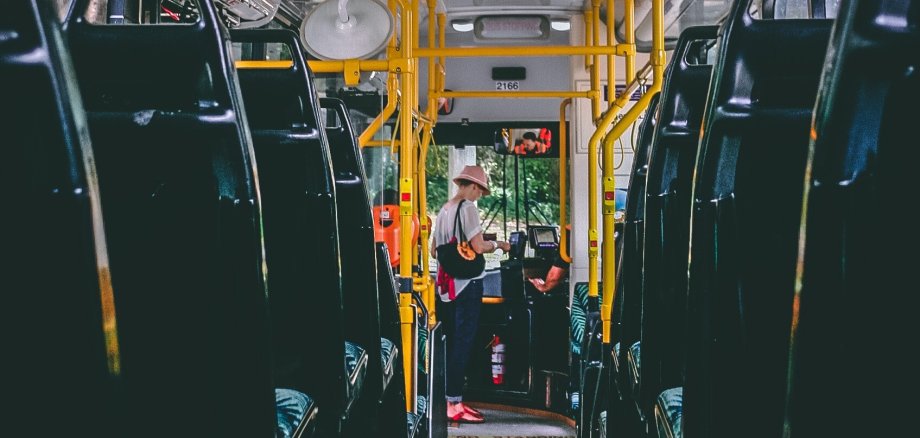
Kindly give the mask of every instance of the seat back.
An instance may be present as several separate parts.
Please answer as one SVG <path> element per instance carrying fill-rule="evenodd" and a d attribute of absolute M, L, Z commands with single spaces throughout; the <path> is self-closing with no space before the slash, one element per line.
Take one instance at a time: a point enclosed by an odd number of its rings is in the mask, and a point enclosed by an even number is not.
<path fill-rule="evenodd" d="M 910 347 L 917 329 L 912 293 L 903 293 L 914 283 L 915 257 L 910 256 L 920 244 L 911 207 L 914 189 L 911 183 L 919 157 L 914 144 L 916 103 L 920 97 L 920 84 L 916 72 L 920 41 L 917 25 L 917 2 L 863 1 L 842 2 L 823 71 L 822 88 L 816 107 L 806 183 L 806 200 L 802 224 L 799 283 L 797 307 L 793 307 L 792 353 L 786 422 L 791 436 L 893 435 L 909 433 L 915 408 L 909 388 L 915 372 Z"/>
<path fill-rule="evenodd" d="M 376 272 L 377 268 L 373 221 L 367 195 L 366 177 L 360 149 L 344 103 L 340 99 L 324 98 L 319 101 L 328 114 L 325 128 L 330 144 L 336 189 L 342 258 L 349 261 L 343 264 L 342 279 L 345 306 L 351 318 L 345 328 L 347 338 L 363 346 L 368 354 L 368 382 L 379 382 L 364 386 L 368 389 L 363 397 L 378 400 L 384 385 L 380 346 L 380 319 Z M 331 119 L 337 123 L 330 124 Z"/>
<path fill-rule="evenodd" d="M 7 36 L 0 44 L 0 102 L 4 115 L 0 120 L 3 134 L 0 180 L 6 194 L 0 224 L 7 230 L 2 247 L 6 256 L 0 268 L 4 283 L 0 317 L 5 354 L 3 395 L 6 407 L 4 431 L 36 431 L 36 425 L 49 421 L 48 410 L 35 408 L 52 402 L 66 408 L 55 410 L 54 417 L 71 432 L 83 436 L 114 436 L 119 427 L 115 393 L 121 373 L 116 320 L 96 177 L 83 107 L 72 66 L 50 1 L 17 1 L 6 4 L 0 18 L 0 34 Z"/>
<path fill-rule="evenodd" d="M 275 427 L 274 397 L 259 217 L 259 205 L 252 165 L 251 139 L 240 109 L 236 77 L 226 45 L 226 35 L 211 2 L 198 2 L 199 20 L 194 24 L 160 25 L 92 25 L 82 18 L 89 1 L 78 0 L 68 23 L 68 37 L 90 123 L 111 265 L 124 379 L 122 407 L 127 424 L 144 425 L 146 435 L 170 435 L 181 429 L 185 435 L 226 435 L 273 436 Z"/>
<path fill-rule="evenodd" d="M 748 14 L 749 1 L 736 2 L 723 28 L 719 57 L 713 71 L 694 180 L 688 306 L 689 333 L 684 395 L 684 433 L 690 436 L 778 436 L 782 433 L 785 379 L 798 229 L 810 120 L 832 20 L 756 20 Z"/>
<path fill-rule="evenodd" d="M 279 386 L 298 390 L 315 398 L 319 409 L 319 426 L 325 433 L 336 434 L 349 403 L 345 363 L 345 312 L 343 300 L 336 198 L 329 145 L 319 118 L 319 104 L 298 37 L 290 30 L 233 30 L 231 37 L 235 43 L 283 43 L 289 47 L 294 59 L 289 68 L 240 68 L 238 72 L 247 115 L 252 126 L 262 205 L 269 296 L 272 310 L 273 348 L 275 355 L 275 376 Z"/>
<path fill-rule="evenodd" d="M 389 258 L 390 253 L 385 243 L 375 242 L 376 252 L 377 276 L 381 323 L 381 336 L 393 342 L 398 350 L 397 356 L 394 360 L 394 374 L 389 385 L 392 389 L 385 394 L 385 401 L 381 405 L 380 417 L 381 421 L 381 430 L 406 430 L 406 408 L 405 373 L 403 365 L 403 357 L 406 353 L 403 348 L 402 336 L 400 323 L 397 285 Z"/>
<path fill-rule="evenodd" d="M 652 418 L 651 409 L 658 394 L 665 389 L 683 385 L 683 356 L 686 319 L 687 255 L 689 250 L 690 192 L 705 101 L 712 71 L 711 60 L 705 59 L 707 50 L 716 42 L 718 26 L 689 27 L 681 33 L 663 87 L 656 133 L 650 148 L 646 187 L 643 294 L 641 318 L 642 366 L 640 373 L 640 407 L 647 412 L 645 418 Z"/>
<path fill-rule="evenodd" d="M 627 197 L 623 236 L 619 241 L 623 242 L 618 268 L 616 285 L 617 289 L 613 311 L 614 338 L 611 342 L 620 344 L 616 362 L 616 378 L 621 394 L 627 394 L 630 387 L 628 373 L 625 366 L 628 348 L 640 338 L 642 284 L 643 270 L 644 212 L 646 179 L 648 168 L 648 153 L 657 121 L 660 93 L 657 93 L 651 100 L 640 130 L 630 178 Z"/>

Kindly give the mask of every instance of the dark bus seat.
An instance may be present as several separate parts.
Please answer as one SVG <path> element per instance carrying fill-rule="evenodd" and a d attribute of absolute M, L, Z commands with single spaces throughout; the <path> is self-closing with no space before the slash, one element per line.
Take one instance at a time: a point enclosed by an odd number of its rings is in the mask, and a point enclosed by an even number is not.
<path fill-rule="evenodd" d="M 384 242 L 376 242 L 376 249 L 377 277 L 380 307 L 381 327 L 381 336 L 385 339 L 390 340 L 395 344 L 392 358 L 393 376 L 390 383 L 391 390 L 384 392 L 384 400 L 381 404 L 380 414 L 381 430 L 388 431 L 402 431 L 402 433 L 395 433 L 391 436 L 401 436 L 411 437 L 420 422 L 421 418 L 406 412 L 405 378 L 402 357 L 403 352 L 397 348 L 402 345 L 402 339 L 399 314 L 397 286 L 389 258 L 389 252 Z"/>
<path fill-rule="evenodd" d="M 663 390 L 656 398 L 654 410 L 655 425 L 658 431 L 658 437 L 677 438 L 682 437 L 683 387 L 675 387 Z"/>
<path fill-rule="evenodd" d="M 145 435 L 173 435 L 178 430 L 197 436 L 274 436 L 276 425 L 266 289 L 264 284 L 259 209 L 248 128 L 241 112 L 238 90 L 224 31 L 211 2 L 199 2 L 199 22 L 192 24 L 160 25 L 92 25 L 82 18 L 89 0 L 77 0 L 67 25 L 67 36 L 89 119 L 109 251 L 122 357 L 123 380 L 120 408 L 126 425 L 143 425 Z"/>
<path fill-rule="evenodd" d="M 345 307 L 350 319 L 345 332 L 347 339 L 366 346 L 368 362 L 366 381 L 372 382 L 363 396 L 369 399 L 367 409 L 376 412 L 376 404 L 382 397 L 389 377 L 384 374 L 385 363 L 383 359 L 376 271 L 376 254 L 373 223 L 366 184 L 367 179 L 362 156 L 344 102 L 338 99 L 322 98 L 319 105 L 326 111 L 324 125 L 330 145 L 336 192 L 341 257 L 349 262 L 342 265 L 342 283 Z"/>
<path fill-rule="evenodd" d="M 290 30 L 235 30 L 231 34 L 234 43 L 283 43 L 290 47 L 294 59 L 290 68 L 239 69 L 240 86 L 253 134 L 261 197 L 269 296 L 271 304 L 275 359 L 275 376 L 278 385 L 308 394 L 319 405 L 318 426 L 320 434 L 339 435 L 360 394 L 368 360 L 363 345 L 346 341 L 336 198 L 329 147 L 319 114 L 319 103 L 313 86 L 312 75 L 303 57 L 299 38 Z"/>
<path fill-rule="evenodd" d="M 601 325 L 596 313 L 593 317 L 589 309 L 588 282 L 576 282 L 573 288 L 570 311 L 570 346 L 572 361 L 570 369 L 570 376 L 571 382 L 577 394 L 573 394 L 572 407 L 577 408 L 576 417 L 580 424 L 591 424 L 596 415 L 599 415 L 598 409 L 604 402 L 600 399 L 595 397 L 581 396 L 586 392 L 591 393 L 595 392 L 594 388 L 601 386 L 602 374 L 603 349 L 600 341 L 601 337 Z M 599 293 L 598 303 L 602 305 L 602 298 Z M 598 290 L 602 290 L 602 283 L 598 283 Z"/>
<path fill-rule="evenodd" d="M 651 100 L 640 129 L 628 190 L 621 250 L 616 282 L 617 291 L 612 311 L 613 335 L 612 342 L 614 342 L 611 379 L 618 395 L 623 399 L 633 399 L 632 391 L 633 385 L 628 362 L 628 353 L 633 345 L 640 340 L 642 284 L 643 280 L 643 245 L 645 230 L 644 220 L 646 179 L 648 170 L 648 156 L 657 121 L 660 93 L 656 93 Z"/>
<path fill-rule="evenodd" d="M 299 437 L 311 437 L 315 431 L 316 423 L 314 419 L 317 414 L 317 407 L 312 398 L 301 392 L 285 388 L 275 388 L 275 398 L 277 422 L 277 434 L 278 438 Z"/>
<path fill-rule="evenodd" d="M 383 392 L 381 392 L 381 402 L 385 392 L 393 378 L 397 366 L 396 361 L 398 349 L 395 343 L 388 339 L 381 337 L 381 363 L 383 379 Z"/>
<path fill-rule="evenodd" d="M 428 406 L 427 400 L 425 396 L 419 395 L 416 399 L 416 413 L 407 413 L 407 421 L 406 421 L 408 432 L 408 436 L 410 437 L 422 436 L 418 434 L 423 432 L 424 420 L 426 417 Z"/>
<path fill-rule="evenodd" d="M 637 403 L 645 418 L 652 419 L 655 401 L 663 390 L 683 386 L 686 313 L 687 263 L 691 201 L 692 177 L 699 141 L 699 135 L 713 63 L 706 59 L 707 52 L 716 41 L 719 26 L 688 27 L 681 32 L 663 86 L 655 138 L 650 147 L 646 189 L 644 254 L 644 276 L 641 318 L 641 340 L 644 368 L 639 368 L 639 350 L 633 352 L 638 379 Z"/>
<path fill-rule="evenodd" d="M 367 353 L 365 349 L 352 342 L 346 341 L 345 346 L 346 374 L 349 386 L 349 391 L 352 397 L 357 397 L 361 392 L 369 362 Z"/>
<path fill-rule="evenodd" d="M 0 97 L 2 140 L 0 183 L 4 189 L 4 206 L 0 221 L 5 232 L 2 246 L 5 256 L 0 268 L 3 280 L 3 302 L 0 313 L 4 354 L 3 398 L 5 407 L 3 430 L 11 435 L 65 429 L 74 435 L 105 437 L 121 435 L 117 394 L 122 374 L 119 367 L 118 324 L 111 303 L 112 297 L 106 240 L 103 232 L 96 173 L 81 97 L 51 1 L 15 1 L 4 3 L 0 21 Z M 63 427 L 47 427 L 51 417 Z"/>
<path fill-rule="evenodd" d="M 802 225 L 798 298 L 793 308 L 792 352 L 786 422 L 789 436 L 892 436 L 913 434 L 916 405 L 916 363 L 913 358 L 917 329 L 915 298 L 917 248 L 920 244 L 916 223 L 916 188 L 912 182 L 920 159 L 916 146 L 916 107 L 920 94 L 917 72 L 920 50 L 917 1 L 842 1 L 823 72 L 823 86 L 816 105 L 806 184 L 806 199 Z"/>
<path fill-rule="evenodd" d="M 573 288 L 573 294 L 570 311 L 571 336 L 570 341 L 570 346 L 571 352 L 575 355 L 581 356 L 585 345 L 587 316 L 588 312 L 588 282 L 577 282 Z"/>
<path fill-rule="evenodd" d="M 427 373 L 425 362 L 429 331 L 427 327 L 427 310 L 423 308 L 418 314 L 418 326 L 417 333 L 419 353 L 419 365 L 416 371 L 418 378 L 418 392 L 416 396 L 416 413 L 406 412 L 405 379 L 402 363 L 402 351 L 397 350 L 398 357 L 394 358 L 394 376 L 391 385 L 393 389 L 385 393 L 386 402 L 382 404 L 381 414 L 382 430 L 389 431 L 397 430 L 391 427 L 394 416 L 400 419 L 402 429 L 409 438 L 417 436 L 426 436 L 430 429 L 432 409 L 438 406 L 436 401 L 429 400 L 429 379 L 434 378 Z M 400 345 L 402 341 L 398 303 L 398 288 L 389 257 L 390 252 L 384 242 L 377 242 L 378 288 L 380 295 L 381 333 L 385 339 L 392 339 Z M 446 411 L 446 399 L 440 406 Z M 403 436 L 401 432 L 398 436 Z"/>
<path fill-rule="evenodd" d="M 428 436 L 432 426 L 429 411 L 432 406 L 428 403 L 432 396 L 434 372 L 444 370 L 432 370 L 428 367 L 432 362 L 432 354 L 436 353 L 430 346 L 433 340 L 440 334 L 440 329 L 436 332 L 431 332 L 428 326 L 428 311 L 419 292 L 413 292 L 413 304 L 416 309 L 417 343 L 418 347 L 417 385 L 416 412 L 409 415 L 408 421 L 410 436 Z M 446 398 L 442 406 L 446 413 Z"/>
<path fill-rule="evenodd" d="M 791 313 L 803 185 L 811 116 L 833 20 L 756 20 L 748 14 L 749 1 L 736 2 L 723 29 L 719 57 L 713 71 L 694 179 L 688 295 L 688 346 L 684 389 L 683 430 L 688 436 L 727 436 L 774 437 L 782 434 Z"/>

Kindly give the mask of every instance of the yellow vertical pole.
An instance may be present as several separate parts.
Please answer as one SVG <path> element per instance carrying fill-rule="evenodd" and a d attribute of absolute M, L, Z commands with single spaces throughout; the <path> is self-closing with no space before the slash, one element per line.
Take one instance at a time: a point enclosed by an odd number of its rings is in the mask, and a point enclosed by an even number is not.
<path fill-rule="evenodd" d="M 608 89 L 607 98 L 607 108 L 609 112 L 612 108 L 616 97 L 615 89 L 616 81 L 615 67 L 616 65 L 614 53 L 607 55 L 607 85 Z M 610 47 L 614 46 L 615 42 L 614 36 L 616 31 L 615 28 L 615 0 L 607 0 L 606 15 L 606 22 L 607 44 Z"/>
<path fill-rule="evenodd" d="M 434 291 L 430 279 L 430 271 L 428 262 L 429 256 L 429 240 L 430 232 L 427 219 L 427 177 L 426 173 L 428 149 L 430 145 L 431 135 L 431 130 L 437 117 L 437 92 L 437 80 L 438 74 L 434 57 L 428 57 L 428 100 L 426 110 L 427 118 L 433 123 L 424 125 L 423 135 L 420 146 L 420 153 L 418 166 L 419 209 L 421 253 L 423 296 L 428 312 L 428 326 L 432 328 L 436 321 L 436 316 Z M 436 22 L 439 22 L 442 14 L 435 15 L 437 0 L 427 0 L 428 14 L 428 48 L 435 47 Z"/>
<path fill-rule="evenodd" d="M 438 48 L 442 49 L 446 47 L 446 13 L 442 13 L 438 15 L 439 37 Z M 446 70 L 445 56 L 439 56 L 439 62 L 442 68 L 442 69 Z M 439 91 L 443 91 L 444 87 L 444 79 L 442 75 L 439 85 Z"/>
<path fill-rule="evenodd" d="M 603 154 L 602 194 L 603 240 L 601 244 L 602 254 L 601 263 L 603 292 L 600 306 L 601 320 L 606 321 L 611 313 L 612 303 L 608 298 L 606 292 L 614 282 L 611 278 L 610 271 L 615 278 L 615 245 L 613 239 L 608 239 L 608 230 L 612 230 L 614 225 L 615 201 L 614 166 L 614 154 L 604 147 Z M 608 111 L 614 111 L 614 102 L 616 98 L 616 81 L 613 56 L 608 56 Z M 608 45 L 613 45 L 613 38 L 616 31 L 614 18 L 614 0 L 608 0 L 607 15 L 607 39 Z M 627 56 L 627 83 L 631 82 L 629 63 L 629 59 Z M 632 23 L 626 20 L 627 34 L 631 32 Z M 631 4 L 631 0 L 625 0 L 626 4 Z M 630 93 L 626 89 L 623 93 Z M 626 10 L 630 10 L 628 5 Z"/>
<path fill-rule="evenodd" d="M 600 4 L 601 0 L 592 0 L 592 21 L 591 25 L 592 29 L 592 46 L 600 46 Z M 600 55 L 592 55 L 592 66 L 590 76 L 592 90 L 600 91 Z M 601 99 L 599 94 L 591 100 L 592 104 L 592 121 L 596 121 L 600 117 L 601 109 Z"/>
<path fill-rule="evenodd" d="M 600 308 L 604 343 L 609 343 L 609 336 L 605 327 L 611 317 L 612 305 L 611 291 L 615 288 L 615 243 L 613 233 L 615 224 L 614 215 L 616 210 L 615 199 L 614 154 L 612 148 L 607 147 L 608 140 L 613 138 L 612 132 L 607 135 L 604 142 L 603 155 L 602 196 L 601 195 L 603 226 L 602 255 L 602 285 L 603 289 Z"/>
<path fill-rule="evenodd" d="M 653 94 L 659 91 L 662 86 L 665 58 L 664 44 L 663 7 L 663 0 L 653 0 L 653 47 L 651 63 L 653 70 L 654 83 L 640 99 L 624 116 L 608 134 L 604 141 L 605 168 L 604 187 L 604 249 L 603 292 L 601 312 L 603 339 L 603 343 L 610 343 L 611 337 L 611 317 L 610 313 L 615 296 L 615 273 L 614 262 L 615 258 L 614 227 L 615 198 L 614 194 L 615 186 L 612 167 L 613 161 L 613 144 L 626 130 L 628 126 L 635 122 L 642 111 L 647 108 Z"/>
<path fill-rule="evenodd" d="M 392 36 L 390 40 L 387 45 L 387 59 L 390 60 L 400 57 L 400 53 L 397 51 L 398 45 L 398 39 L 399 37 L 398 32 L 394 31 Z M 396 0 L 388 0 L 387 2 L 389 9 L 395 17 L 399 7 L 402 3 L 403 0 L 399 0 L 399 4 Z"/>
<path fill-rule="evenodd" d="M 425 162 L 419 163 L 420 153 L 420 134 L 425 126 L 419 104 L 419 95 L 418 59 L 416 57 L 413 71 L 414 79 L 411 84 L 413 88 L 411 98 L 412 108 L 419 113 L 418 116 L 417 126 L 413 131 L 413 138 L 415 142 L 413 153 L 415 164 L 413 169 L 415 189 L 414 194 L 419 196 L 413 196 L 413 210 L 418 216 L 420 228 L 424 218 L 423 214 L 419 208 L 422 203 L 420 187 L 425 182 L 419 177 L 420 167 L 425 168 Z M 421 270 L 419 265 L 421 258 L 421 240 L 418 239 L 412 243 L 412 259 L 416 269 L 413 271 L 419 273 Z M 418 48 L 420 32 L 416 20 L 416 26 L 413 27 L 411 43 L 413 44 L 413 53 L 416 46 Z M 419 17 L 419 10 L 420 0 L 411 0 L 411 8 L 413 12 L 413 17 Z M 421 236 L 421 230 L 419 230 L 419 239 Z M 424 301 L 424 295 L 421 295 Z M 427 264 L 427 259 L 424 264 Z"/>
<path fill-rule="evenodd" d="M 627 83 L 635 79 L 635 40 L 634 17 L 635 13 L 634 0 L 625 0 L 624 18 L 625 36 L 626 43 L 630 49 L 627 53 L 625 62 L 626 70 L 626 81 Z"/>
<path fill-rule="evenodd" d="M 568 162 L 567 145 L 566 109 L 572 102 L 571 98 L 562 99 L 560 106 L 559 139 L 559 194 L 560 216 L 559 220 L 561 237 L 560 238 L 560 256 L 566 263 L 571 263 L 571 257 L 568 250 L 568 236 L 566 232 L 567 218 L 567 169 Z"/>
<path fill-rule="evenodd" d="M 415 412 L 416 405 L 417 383 L 416 373 L 418 356 L 415 308 L 412 303 L 412 231 L 411 227 L 414 202 L 413 178 L 414 144 L 412 124 L 412 112 L 413 106 L 412 95 L 414 84 L 414 63 L 412 58 L 414 17 L 411 5 L 406 0 L 398 0 L 401 12 L 401 36 L 399 45 L 394 48 L 400 58 L 407 59 L 403 67 L 398 67 L 396 73 L 400 74 L 400 148 L 399 167 L 400 217 L 401 221 L 400 234 L 399 291 L 399 309 L 403 342 L 403 363 L 406 382 L 406 403 L 407 412 Z"/>
<path fill-rule="evenodd" d="M 584 46 L 591 47 L 593 43 L 593 9 L 586 9 L 584 12 L 584 23 L 585 27 Z M 593 59 L 592 55 L 585 55 L 584 63 L 585 69 L 589 69 L 591 65 Z"/>

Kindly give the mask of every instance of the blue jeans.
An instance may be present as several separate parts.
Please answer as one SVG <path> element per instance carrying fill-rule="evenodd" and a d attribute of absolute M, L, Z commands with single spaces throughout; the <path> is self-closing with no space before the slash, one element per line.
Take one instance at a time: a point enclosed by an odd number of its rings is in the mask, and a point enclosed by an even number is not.
<path fill-rule="evenodd" d="M 459 294 L 454 301 L 448 303 L 437 301 L 438 315 L 443 323 L 447 340 L 446 391 L 448 401 L 453 402 L 462 401 L 462 392 L 465 381 L 465 372 L 471 352 L 473 340 L 477 330 L 482 302 L 483 290 L 483 279 L 472 280 Z"/>

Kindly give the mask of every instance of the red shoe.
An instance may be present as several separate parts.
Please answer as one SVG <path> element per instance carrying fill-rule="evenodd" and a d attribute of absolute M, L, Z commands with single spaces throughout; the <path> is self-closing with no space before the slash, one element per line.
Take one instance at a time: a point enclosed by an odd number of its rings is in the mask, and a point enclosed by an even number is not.
<path fill-rule="evenodd" d="M 451 417 L 448 417 L 450 421 L 461 423 L 466 423 L 475 424 L 484 423 L 484 419 L 481 417 L 477 417 L 466 411 L 462 411 Z"/>
<path fill-rule="evenodd" d="M 465 404 L 463 404 L 464 412 L 465 412 L 479 418 L 484 418 L 483 414 L 479 411 Z"/>

